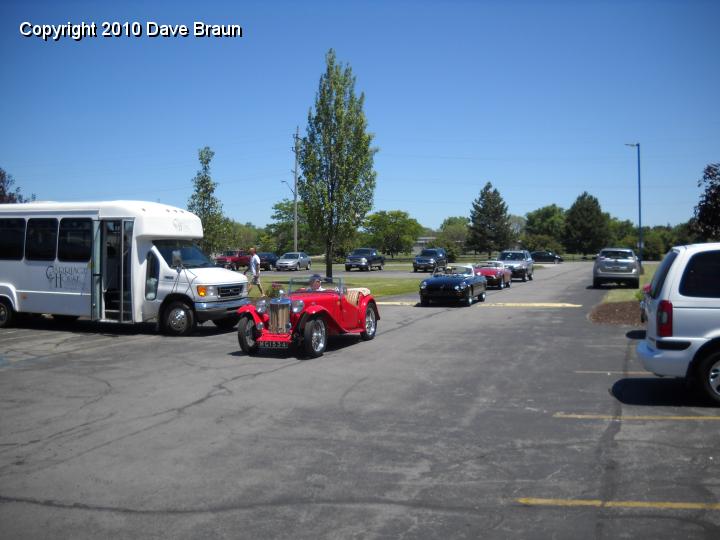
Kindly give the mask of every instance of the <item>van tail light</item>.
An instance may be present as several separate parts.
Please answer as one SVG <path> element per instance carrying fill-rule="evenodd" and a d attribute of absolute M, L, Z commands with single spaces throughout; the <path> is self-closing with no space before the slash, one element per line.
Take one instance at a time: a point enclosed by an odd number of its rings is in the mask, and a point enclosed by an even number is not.
<path fill-rule="evenodd" d="M 666 300 L 661 300 L 658 306 L 657 317 L 657 333 L 658 337 L 672 337 L 673 333 L 672 322 L 673 324 L 673 307 L 672 303 Z"/>

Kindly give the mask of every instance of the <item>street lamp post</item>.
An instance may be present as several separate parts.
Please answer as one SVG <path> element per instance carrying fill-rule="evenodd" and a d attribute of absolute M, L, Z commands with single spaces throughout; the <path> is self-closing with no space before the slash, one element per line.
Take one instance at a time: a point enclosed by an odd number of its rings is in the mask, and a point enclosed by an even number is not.
<path fill-rule="evenodd" d="M 626 146 L 637 148 L 637 168 L 638 190 L 638 237 L 639 241 L 638 248 L 638 258 L 642 269 L 643 258 L 642 255 L 643 246 L 642 223 L 641 200 L 641 172 L 640 149 L 640 143 L 626 143 Z"/>
<path fill-rule="evenodd" d="M 293 149 L 295 156 L 295 165 L 293 170 L 294 182 L 294 187 L 290 187 L 289 183 L 283 180 L 282 183 L 285 183 L 290 189 L 293 194 L 294 200 L 294 227 L 293 231 L 294 245 L 294 251 L 298 252 L 298 211 L 297 188 L 297 183 L 298 177 L 297 173 L 298 161 L 299 128 L 296 128 L 296 133 L 294 136 L 294 145 Z"/>

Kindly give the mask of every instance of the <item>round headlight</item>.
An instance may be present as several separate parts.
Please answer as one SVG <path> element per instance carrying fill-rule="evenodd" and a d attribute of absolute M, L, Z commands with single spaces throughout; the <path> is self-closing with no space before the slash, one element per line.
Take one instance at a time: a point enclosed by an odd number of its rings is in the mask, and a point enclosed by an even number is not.
<path fill-rule="evenodd" d="M 435 263 L 435 259 L 434 258 L 430 258 L 429 261 L 431 263 Z"/>
<path fill-rule="evenodd" d="M 362 259 L 361 257 L 361 261 L 363 264 L 367 263 L 367 259 L 363 257 Z"/>
<path fill-rule="evenodd" d="M 255 307 L 256 307 L 256 311 L 261 314 L 264 313 L 267 309 L 267 303 L 265 299 L 262 299 L 258 300 Z"/>
<path fill-rule="evenodd" d="M 293 313 L 297 314 L 297 313 L 301 312 L 304 308 L 304 301 L 302 300 L 293 300 L 291 308 Z"/>
<path fill-rule="evenodd" d="M 427 283 L 428 282 L 424 281 L 420 284 L 420 288 L 423 289 L 425 289 L 427 287 Z"/>

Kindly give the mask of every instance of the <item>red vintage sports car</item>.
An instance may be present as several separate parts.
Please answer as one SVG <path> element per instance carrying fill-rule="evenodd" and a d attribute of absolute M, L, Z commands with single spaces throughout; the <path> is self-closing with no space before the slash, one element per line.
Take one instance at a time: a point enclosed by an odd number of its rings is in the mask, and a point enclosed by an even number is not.
<path fill-rule="evenodd" d="M 474 270 L 477 275 L 481 275 L 486 278 L 488 286 L 494 286 L 500 289 L 511 286 L 512 280 L 512 271 L 500 261 L 490 260 L 474 265 Z"/>
<path fill-rule="evenodd" d="M 295 345 L 311 357 L 319 357 L 325 352 L 328 336 L 344 334 L 360 335 L 363 340 L 373 340 L 377 330 L 377 322 L 380 318 L 376 302 L 367 288 L 346 288 L 342 278 L 322 278 L 316 274 L 310 278 L 290 279 L 287 292 L 281 291 L 278 297 L 270 299 L 260 299 L 254 305 L 250 304 L 239 308 L 238 339 L 242 351 L 250 355 L 256 354 L 259 349 L 289 349 Z"/>

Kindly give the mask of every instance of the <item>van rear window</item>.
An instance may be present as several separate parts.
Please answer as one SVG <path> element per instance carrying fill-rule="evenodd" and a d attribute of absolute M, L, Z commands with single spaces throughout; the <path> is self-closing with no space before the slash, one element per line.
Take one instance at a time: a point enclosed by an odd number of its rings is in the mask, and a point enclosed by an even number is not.
<path fill-rule="evenodd" d="M 666 254 L 656 271 L 651 282 L 650 292 L 650 296 L 654 299 L 658 298 L 669 270 L 678 255 L 678 251 L 671 250 Z"/>
<path fill-rule="evenodd" d="M 679 289 L 680 294 L 684 296 L 711 298 L 720 298 L 720 251 L 707 251 L 693 256 L 688 262 L 682 277 Z"/>

